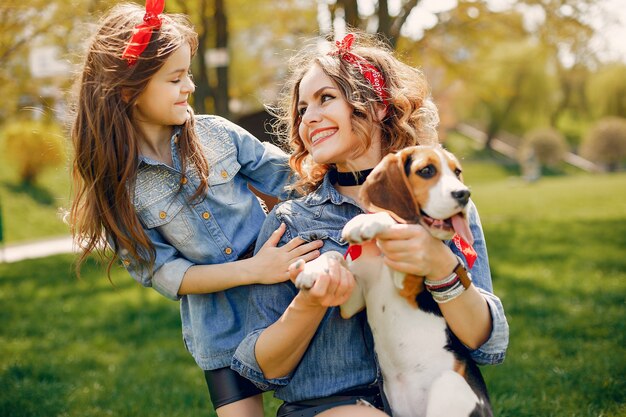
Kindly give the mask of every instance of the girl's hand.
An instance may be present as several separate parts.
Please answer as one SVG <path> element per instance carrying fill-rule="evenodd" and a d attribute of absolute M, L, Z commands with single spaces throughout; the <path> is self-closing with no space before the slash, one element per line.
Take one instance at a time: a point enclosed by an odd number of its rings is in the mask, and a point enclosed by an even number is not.
<path fill-rule="evenodd" d="M 400 272 L 427 277 L 433 280 L 442 279 L 450 274 L 458 262 L 451 249 L 440 240 L 435 238 L 425 229 L 421 226 L 416 224 L 395 224 L 377 235 L 377 244 L 385 257 L 385 263 L 390 267 Z"/>
<path fill-rule="evenodd" d="M 335 258 L 329 257 L 327 261 L 328 268 L 318 275 L 313 286 L 309 289 L 300 289 L 299 296 L 308 305 L 312 307 L 329 307 L 341 305 L 348 300 L 354 288 L 356 282 L 351 272 Z M 304 268 L 304 262 L 298 261 L 292 265 L 289 269 L 291 279 L 294 280 L 297 276 Z"/>
<path fill-rule="evenodd" d="M 300 237 L 296 237 L 281 247 L 277 247 L 280 240 L 286 229 L 286 225 L 283 223 L 272 234 L 259 251 L 251 260 L 255 273 L 259 275 L 257 282 L 263 284 L 272 284 L 284 281 L 290 279 L 289 266 L 293 263 L 299 260 L 307 262 L 320 256 L 319 248 L 323 245 L 323 241 L 318 240 L 308 243 Z"/>

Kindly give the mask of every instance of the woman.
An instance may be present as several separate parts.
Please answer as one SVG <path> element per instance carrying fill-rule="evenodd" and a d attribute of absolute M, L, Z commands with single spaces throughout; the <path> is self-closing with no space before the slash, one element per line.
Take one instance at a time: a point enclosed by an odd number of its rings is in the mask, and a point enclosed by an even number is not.
<path fill-rule="evenodd" d="M 298 236 L 308 241 L 323 239 L 322 251 L 335 250 L 344 253 L 348 244 L 341 239 L 341 231 L 346 222 L 363 211 L 358 191 L 368 172 L 387 154 L 408 146 L 436 142 L 437 111 L 429 99 L 428 87 L 422 73 L 397 60 L 385 46 L 364 35 L 348 35 L 343 41 L 303 50 L 295 59 L 284 112 L 290 144 L 293 150 L 290 161 L 292 167 L 300 176 L 299 187 L 310 194 L 275 207 L 266 220 L 259 236 L 261 244 L 280 223 L 288 225 L 282 241 Z M 232 368 L 261 387 L 275 390 L 275 396 L 285 401 L 277 413 L 279 417 L 312 416 L 326 410 L 324 416 L 353 415 L 385 415 L 378 410 L 357 405 L 364 401 L 381 410 L 385 408 L 371 334 L 363 312 L 348 320 L 341 319 L 337 306 L 347 299 L 354 285 L 353 275 L 338 265 L 334 265 L 308 290 L 298 291 L 289 281 L 273 285 L 252 287 L 247 324 L 248 333 L 235 354 Z M 501 303 L 493 294 L 484 237 L 475 207 L 470 201 L 468 212 L 478 258 L 472 269 L 474 284 L 456 298 L 440 306 L 449 327 L 470 350 L 473 358 L 480 364 L 501 363 L 508 343 L 508 328 Z M 419 225 L 397 225 L 378 237 L 388 265 L 402 272 L 424 276 L 435 281 L 447 277 L 456 265 L 459 250 L 434 238 Z"/>

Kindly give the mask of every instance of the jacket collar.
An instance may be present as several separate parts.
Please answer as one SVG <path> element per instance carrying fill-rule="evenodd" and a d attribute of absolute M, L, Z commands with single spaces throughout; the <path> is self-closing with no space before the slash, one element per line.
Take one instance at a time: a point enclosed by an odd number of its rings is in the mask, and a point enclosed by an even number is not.
<path fill-rule="evenodd" d="M 330 181 L 329 173 L 326 173 L 322 182 L 316 190 L 306 196 L 304 202 L 310 206 L 315 206 L 324 204 L 329 201 L 335 205 L 340 205 L 344 203 L 352 204 L 358 206 L 354 200 L 339 193 L 334 187 Z"/>

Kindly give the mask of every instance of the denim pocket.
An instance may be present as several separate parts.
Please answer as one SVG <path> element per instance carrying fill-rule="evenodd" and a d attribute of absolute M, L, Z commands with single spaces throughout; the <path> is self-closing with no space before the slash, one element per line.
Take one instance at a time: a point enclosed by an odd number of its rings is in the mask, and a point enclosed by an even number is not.
<path fill-rule="evenodd" d="M 181 200 L 182 196 L 173 195 L 168 198 L 160 200 L 146 206 L 138 212 L 140 218 L 147 228 L 153 229 L 157 229 L 166 240 L 175 245 L 181 245 L 188 241 L 193 235 L 193 230 L 187 217 L 186 203 Z"/>
<path fill-rule="evenodd" d="M 237 186 L 235 178 L 241 167 L 235 156 L 231 155 L 209 167 L 209 192 L 213 194 L 218 199 L 228 204 L 235 204 L 239 202 Z"/>

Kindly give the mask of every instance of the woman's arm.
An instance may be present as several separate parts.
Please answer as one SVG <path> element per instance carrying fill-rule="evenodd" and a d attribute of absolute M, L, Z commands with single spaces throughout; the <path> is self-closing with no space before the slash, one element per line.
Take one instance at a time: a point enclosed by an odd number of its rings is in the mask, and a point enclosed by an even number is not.
<path fill-rule="evenodd" d="M 450 248 L 441 241 L 431 236 L 429 232 L 420 225 L 410 224 L 398 224 L 377 236 L 380 247 L 385 256 L 385 261 L 388 266 L 399 271 L 425 277 L 433 281 L 444 279 L 453 271 L 459 261 Z M 475 349 L 482 345 L 490 336 L 492 324 L 489 309 L 486 301 L 473 284 L 468 289 L 456 298 L 446 303 L 439 304 L 440 309 L 450 328 L 461 341 L 471 349 Z"/>
<path fill-rule="evenodd" d="M 508 342 L 508 327 L 500 301 L 491 293 L 492 285 L 488 262 L 488 256 L 479 217 L 474 204 L 470 203 L 468 210 L 470 224 L 475 240 L 474 245 L 478 258 L 471 271 L 474 283 L 461 295 L 451 301 L 439 305 L 448 324 L 458 338 L 471 349 L 478 349 L 487 342 L 493 342 L 484 356 L 492 357 L 492 362 L 502 361 Z M 458 260 L 452 250 L 444 243 L 432 237 L 425 229 L 418 225 L 395 225 L 389 230 L 378 236 L 379 245 L 386 257 L 385 262 L 391 267 L 400 271 L 426 277 L 430 280 L 439 280 L 449 275 L 457 264 Z M 498 338 L 492 338 L 495 332 Z"/>
<path fill-rule="evenodd" d="M 301 290 L 296 296 L 279 319 L 263 331 L 258 338 L 255 347 L 255 355 L 259 366 L 266 378 L 271 379 L 283 377 L 291 373 L 300 362 L 326 312 L 328 307 L 340 305 L 348 299 L 355 285 L 354 278 L 350 272 L 333 259 L 329 259 L 328 272 L 319 277 L 312 288 L 308 290 Z"/>

